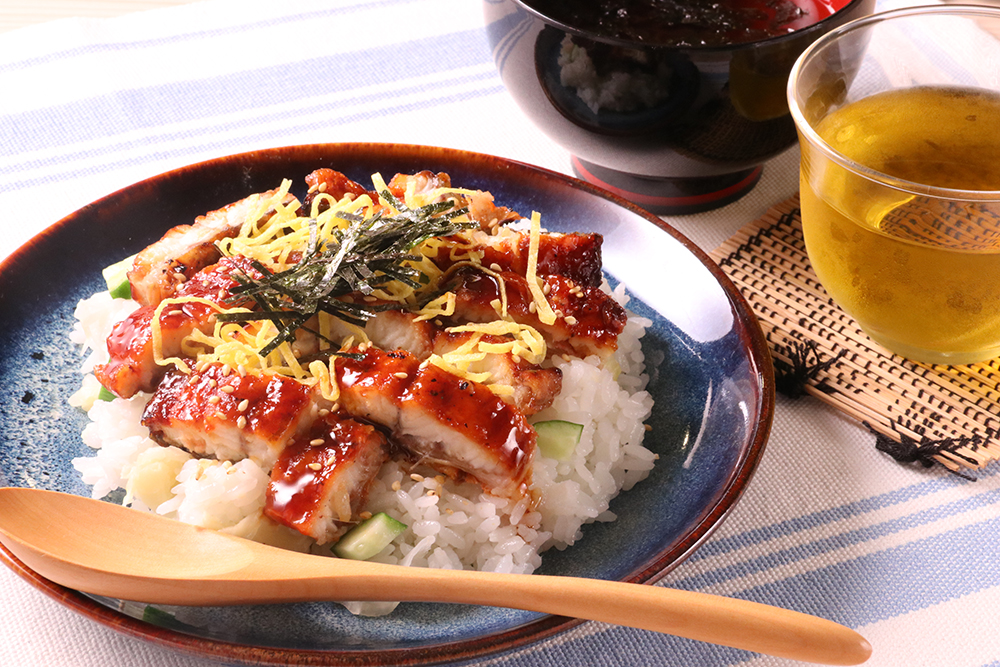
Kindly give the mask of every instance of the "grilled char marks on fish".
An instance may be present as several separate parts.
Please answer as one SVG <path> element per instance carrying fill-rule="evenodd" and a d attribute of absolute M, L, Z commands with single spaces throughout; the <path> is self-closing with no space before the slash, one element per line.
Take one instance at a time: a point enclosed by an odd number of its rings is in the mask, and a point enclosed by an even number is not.
<path fill-rule="evenodd" d="M 214 244 L 223 238 L 235 236 L 259 203 L 273 196 L 276 191 L 253 195 L 197 218 L 193 225 L 180 225 L 171 229 L 158 241 L 150 245 L 138 254 L 128 275 L 133 298 L 141 305 L 155 305 L 176 293 L 178 288 L 202 269 L 217 262 L 221 255 Z"/>
<path fill-rule="evenodd" d="M 109 362 L 95 367 L 94 374 L 105 388 L 122 398 L 130 398 L 140 391 L 152 392 L 166 373 L 168 367 L 156 363 L 152 327 L 156 304 L 141 307 L 115 325 L 107 340 Z M 194 301 L 167 305 L 159 314 L 160 348 L 162 358 L 183 357 L 182 341 L 196 329 L 209 334 L 214 328 L 214 314 L 218 311 L 213 306 Z M 237 284 L 230 274 L 236 270 L 258 276 L 245 258 L 225 258 L 218 263 L 201 271 L 192 279 L 180 285 L 175 296 L 201 298 L 221 305 L 230 288 Z"/>
<path fill-rule="evenodd" d="M 320 402 L 312 388 L 296 380 L 278 375 L 257 376 L 252 374 L 242 376 L 219 364 L 209 364 L 202 370 L 186 374 L 176 371 L 169 372 L 159 385 L 145 409 L 142 422 L 150 431 L 150 436 L 160 444 L 177 446 L 199 456 L 209 456 L 221 460 L 238 461 L 248 457 L 265 470 L 270 470 L 287 443 L 312 424 L 319 412 Z"/>
<path fill-rule="evenodd" d="M 539 237 L 539 245 L 536 271 L 539 276 L 559 275 L 569 279 L 582 286 L 599 287 L 603 281 L 602 264 L 602 252 L 603 236 L 595 233 L 541 233 Z M 529 233 L 500 228 L 495 234 L 477 233 L 455 236 L 455 243 L 462 243 L 463 248 L 471 243 L 471 249 L 481 255 L 480 264 L 487 268 L 527 275 L 530 237 Z M 433 262 L 445 271 L 457 262 L 450 253 L 440 253 Z"/>
<path fill-rule="evenodd" d="M 387 440 L 384 434 L 371 425 L 354 420 L 341 413 L 331 413 L 317 419 L 309 430 L 295 438 L 280 454 L 273 470 L 267 491 L 264 511 L 265 515 L 310 537 L 322 544 L 338 539 L 366 498 L 369 487 L 389 455 Z"/>
<path fill-rule="evenodd" d="M 455 479 L 472 478 L 492 493 L 514 497 L 523 493 L 527 485 L 535 443 L 535 433 L 521 412 L 498 397 L 484 385 L 466 380 L 429 364 L 421 364 L 411 355 L 402 351 L 387 352 L 367 346 L 360 359 L 339 359 L 335 367 L 340 388 L 340 405 L 350 414 L 370 420 L 389 429 L 396 441 L 429 465 Z"/>
<path fill-rule="evenodd" d="M 459 267 L 448 286 L 456 295 L 455 319 L 477 322 L 489 322 L 498 318 L 491 302 L 500 300 L 502 293 L 506 294 L 508 315 L 516 322 L 534 327 L 544 336 L 549 347 L 554 351 L 568 353 L 583 358 L 594 354 L 604 361 L 617 350 L 617 338 L 624 328 L 627 318 L 626 312 L 616 300 L 598 288 L 582 286 L 563 276 L 549 275 L 543 278 L 547 299 L 557 316 L 554 324 L 546 324 L 540 321 L 525 277 L 512 272 L 498 272 L 503 281 L 503 290 L 495 277 L 472 267 Z"/>

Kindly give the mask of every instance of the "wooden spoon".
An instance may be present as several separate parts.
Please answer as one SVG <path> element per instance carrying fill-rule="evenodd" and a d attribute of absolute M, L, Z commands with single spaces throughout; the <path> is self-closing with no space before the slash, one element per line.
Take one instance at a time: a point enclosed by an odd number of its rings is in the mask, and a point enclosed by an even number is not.
<path fill-rule="evenodd" d="M 824 619 L 747 601 L 646 585 L 557 576 L 503 574 L 397 566 L 324 557 L 287 551 L 100 501 L 56 492 L 19 488 L 0 488 L 0 542 L 27 566 L 56 583 L 86 592 L 122 599 L 174 605 L 217 605 L 332 600 L 427 601 L 508 607 L 630 626 L 786 658 L 836 665 L 855 665 L 868 660 L 872 646 L 853 630 Z"/>

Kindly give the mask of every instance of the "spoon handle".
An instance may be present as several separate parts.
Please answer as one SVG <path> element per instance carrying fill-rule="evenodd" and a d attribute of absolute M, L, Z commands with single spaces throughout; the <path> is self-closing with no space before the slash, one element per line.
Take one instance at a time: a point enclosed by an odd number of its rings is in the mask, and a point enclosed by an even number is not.
<path fill-rule="evenodd" d="M 378 566 L 374 563 L 357 563 L 363 567 L 355 575 L 339 561 L 325 562 L 316 564 L 334 576 L 305 577 L 300 583 L 315 594 L 311 598 L 374 600 L 435 601 L 515 608 L 639 628 L 790 659 L 834 665 L 853 665 L 865 662 L 871 655 L 871 645 L 856 631 L 826 619 L 750 601 L 647 585 L 562 576 L 497 574 L 486 572 L 409 568 L 406 577 L 398 576 L 399 566 Z M 373 583 L 373 577 L 383 577 L 392 584 L 387 588 Z"/>
<path fill-rule="evenodd" d="M 838 665 L 860 664 L 870 656 L 871 646 L 861 635 L 839 624 L 813 616 L 748 601 L 655 586 L 560 576 L 520 575 L 410 567 L 324 557 L 283 550 L 114 505 L 71 495 L 27 489 L 1 488 L 0 493 L 0 541 L 32 570 L 63 586 L 110 597 L 156 603 L 203 606 L 329 600 L 414 601 L 458 603 L 515 608 L 629 626 L 796 660 Z"/>

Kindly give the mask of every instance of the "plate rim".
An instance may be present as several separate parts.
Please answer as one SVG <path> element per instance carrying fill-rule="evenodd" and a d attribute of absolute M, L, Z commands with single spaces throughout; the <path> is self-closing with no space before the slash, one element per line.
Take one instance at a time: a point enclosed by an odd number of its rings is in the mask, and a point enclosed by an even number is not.
<path fill-rule="evenodd" d="M 382 154 L 395 158 L 426 155 L 430 159 L 458 162 L 464 160 L 522 169 L 616 204 L 673 237 L 710 272 L 724 291 L 741 325 L 741 340 L 761 390 L 757 407 L 762 418 L 753 427 L 748 447 L 721 489 L 721 502 L 699 515 L 683 541 L 622 581 L 651 584 L 659 581 L 694 552 L 725 520 L 742 497 L 760 463 L 771 429 L 776 398 L 773 369 L 768 344 L 753 309 L 719 265 L 704 251 L 667 222 L 615 194 L 564 173 L 506 157 L 453 148 L 415 144 L 374 142 L 332 142 L 278 146 L 234 153 L 180 166 L 131 183 L 79 208 L 46 227 L 0 261 L 0 275 L 17 265 L 21 256 L 90 209 L 105 206 L 133 190 L 227 162 L 272 159 L 305 151 L 337 153 Z M 495 655 L 535 644 L 585 622 L 579 619 L 548 615 L 507 630 L 470 639 L 419 646 L 372 649 L 308 649 L 252 645 L 193 635 L 146 622 L 111 608 L 86 594 L 52 582 L 33 571 L 0 544 L 0 561 L 33 587 L 68 608 L 121 633 L 188 654 L 255 665 L 314 665 L 326 667 L 345 667 L 349 665 L 434 665 Z"/>

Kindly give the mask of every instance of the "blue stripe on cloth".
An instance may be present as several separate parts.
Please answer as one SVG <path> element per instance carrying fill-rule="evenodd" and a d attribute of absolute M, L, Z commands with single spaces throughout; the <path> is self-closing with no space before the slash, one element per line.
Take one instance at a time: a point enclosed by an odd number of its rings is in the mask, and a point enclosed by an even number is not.
<path fill-rule="evenodd" d="M 990 488 L 982 493 L 885 521 L 768 553 L 757 558 L 715 569 L 705 573 L 672 581 L 672 585 L 689 589 L 697 589 L 751 574 L 763 572 L 782 565 L 795 562 L 880 538 L 923 525 L 985 507 L 1000 504 L 1000 495 Z"/>
<path fill-rule="evenodd" d="M 340 123 L 386 116 L 387 110 L 398 109 L 400 97 L 424 91 L 425 86 L 412 85 L 404 87 L 370 93 L 283 111 L 263 113 L 250 120 L 222 122 L 201 127 L 148 135 L 140 139 L 122 140 L 103 143 L 98 147 L 59 153 L 46 158 L 18 162 L 13 166 L 0 169 L 0 173 L 21 173 L 29 169 L 42 169 L 84 160 L 91 166 L 96 158 L 135 149 L 139 146 L 150 146 L 178 140 L 192 140 L 199 137 L 216 135 L 221 132 L 229 132 L 243 128 L 249 132 L 254 127 L 278 121 L 291 121 L 301 117 L 322 112 L 340 114 L 327 116 L 327 120 Z M 471 83 L 495 81 L 496 73 L 491 71 L 451 79 L 438 84 L 444 90 Z M 360 105 L 382 104 L 363 112 L 352 112 Z M 488 89 L 489 93 L 501 91 L 497 85 Z M 438 98 L 447 104 L 454 98 Z M 301 121 L 298 126 L 303 127 Z"/>
<path fill-rule="evenodd" d="M 336 127 L 342 124 L 366 119 L 373 115 L 387 116 L 450 104 L 481 97 L 504 94 L 505 90 L 501 85 L 444 96 L 436 98 L 404 103 L 393 107 L 384 107 L 377 115 L 368 112 L 348 113 L 338 116 L 329 116 L 320 121 L 282 126 L 278 129 L 259 132 L 255 134 L 200 143 L 174 149 L 155 151 L 102 164 L 88 163 L 85 170 L 87 175 L 107 172 L 166 159 L 189 155 L 202 155 L 211 151 L 223 154 L 239 150 L 248 150 L 248 143 L 269 141 L 300 132 Z M 10 191 L 47 184 L 55 184 L 80 176 L 82 170 L 72 167 L 60 172 L 54 172 L 5 184 L 0 191 Z M 379 141 L 380 137 L 372 137 L 371 141 Z M 328 141 L 336 141 L 335 136 Z"/>
<path fill-rule="evenodd" d="M 740 597 L 782 606 L 821 616 L 855 628 L 923 609 L 1000 585 L 1000 568 L 995 566 L 1000 558 L 1000 540 L 983 538 L 1000 534 L 1000 517 L 986 520 L 829 566 L 745 591 Z"/>
<path fill-rule="evenodd" d="M 349 2 L 327 9 L 270 18 L 266 20 L 208 30 L 200 30 L 152 39 L 123 42 L 90 43 L 82 46 L 55 52 L 32 58 L 0 64 L 0 73 L 23 70 L 40 65 L 50 64 L 62 60 L 100 53 L 141 50 L 147 48 L 207 39 L 298 22 L 317 20 L 333 16 L 339 17 L 359 11 L 384 10 L 395 5 L 408 4 L 427 0 L 362 0 L 358 2 Z"/>
<path fill-rule="evenodd" d="M 506 66 L 506 62 L 520 40 L 535 24 L 534 20 L 522 12 L 515 12 L 504 16 L 487 26 L 487 30 L 494 35 L 502 35 L 494 49 L 493 56 L 498 71 L 502 74 Z"/>
<path fill-rule="evenodd" d="M 9 156 L 24 152 L 53 148 L 82 141 L 101 139 L 118 133 L 157 127 L 171 123 L 200 120 L 223 114 L 255 110 L 264 94 L 268 101 L 290 102 L 328 94 L 341 93 L 371 84 L 374 77 L 388 86 L 416 75 L 432 74 L 491 62 L 482 29 L 476 29 L 355 52 L 315 58 L 287 64 L 202 79 L 168 83 L 151 87 L 118 91 L 79 101 L 0 117 L 0 127 L 16 128 L 0 146 L 0 156 Z"/>
<path fill-rule="evenodd" d="M 876 553 L 863 556 L 748 590 L 736 597 L 779 606 L 823 617 L 856 628 L 923 609 L 1000 585 L 1000 569 L 994 566 L 1000 557 L 1000 540 L 984 540 L 982 536 L 1000 533 L 999 518 L 963 527 Z M 552 641 L 543 646 L 547 663 L 577 665 L 626 664 L 632 667 L 663 667 L 667 665 L 692 665 L 720 667 L 745 662 L 755 656 L 747 652 L 634 629 L 614 627 L 578 637 Z M 504 667 L 534 667 L 539 662 L 536 654 L 527 651 L 496 662 Z M 955 563 L 955 553 L 963 553 L 962 562 Z M 999 661 L 981 667 L 1000 667 Z"/>
<path fill-rule="evenodd" d="M 968 484 L 968 480 L 952 475 L 946 475 L 928 481 L 924 481 L 889 492 L 780 522 L 728 537 L 713 540 L 699 548 L 691 557 L 689 562 L 693 562 L 753 545 L 851 517 L 860 515 L 909 501 L 924 496 Z M 993 468 L 979 472 L 980 478 L 995 476 L 1000 470 Z"/>

